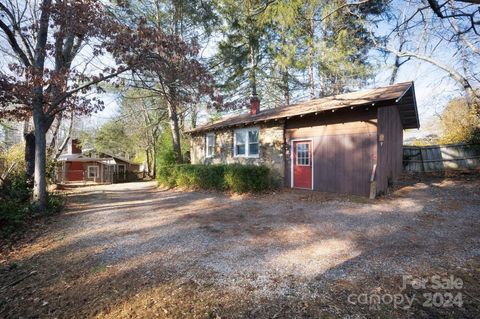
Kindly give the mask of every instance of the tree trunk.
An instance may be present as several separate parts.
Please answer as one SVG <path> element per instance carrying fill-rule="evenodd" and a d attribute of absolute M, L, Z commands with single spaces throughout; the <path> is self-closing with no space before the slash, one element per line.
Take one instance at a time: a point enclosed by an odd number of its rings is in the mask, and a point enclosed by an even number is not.
<path fill-rule="evenodd" d="M 197 124 L 197 120 L 198 112 L 197 105 L 196 103 L 192 105 L 191 122 L 191 129 L 196 128 Z"/>
<path fill-rule="evenodd" d="M 147 171 L 148 176 L 152 175 L 151 174 L 151 170 L 150 153 L 148 146 L 145 150 L 146 161 Z"/>
<path fill-rule="evenodd" d="M 184 161 L 182 159 L 181 146 L 180 133 L 176 103 L 174 99 L 168 102 L 168 108 L 169 122 L 172 134 L 173 146 L 174 153 L 175 155 L 176 163 L 180 164 Z M 172 88 L 170 93 L 174 95 L 173 90 Z"/>
<path fill-rule="evenodd" d="M 308 81 L 309 85 L 310 97 L 311 99 L 315 98 L 315 81 L 314 70 L 315 66 L 314 61 L 314 54 L 315 50 L 314 46 L 315 34 L 314 32 L 315 28 L 315 22 L 313 18 L 313 16 L 310 21 L 309 30 L 308 30 L 310 38 L 308 49 L 309 64 L 308 69 Z"/>
<path fill-rule="evenodd" d="M 35 159 L 36 137 L 36 133 L 37 131 L 35 127 L 34 131 L 30 131 L 24 134 L 25 146 L 25 172 L 28 178 L 33 180 L 35 167 Z M 48 130 L 53 122 L 54 117 L 50 117 L 47 121 L 44 120 L 42 126 L 44 130 L 43 134 L 45 135 Z M 25 126 L 28 127 L 28 125 Z M 35 118 L 34 121 L 35 123 Z"/>
<path fill-rule="evenodd" d="M 250 45 L 250 67 L 249 78 L 252 92 L 252 96 L 256 96 L 257 94 L 257 88 L 256 69 L 256 52 L 254 47 Z"/>
<path fill-rule="evenodd" d="M 397 54 L 395 57 L 395 61 L 394 63 L 392 72 L 389 84 L 392 85 L 394 84 L 397 78 L 400 65 L 400 58 Z"/>
<path fill-rule="evenodd" d="M 47 198 L 46 189 L 46 138 L 44 117 L 40 108 L 34 106 L 33 111 L 33 116 L 35 131 L 35 168 L 34 177 L 33 200 L 33 204 L 40 212 L 44 212 L 46 208 L 46 202 Z"/>
<path fill-rule="evenodd" d="M 309 76 L 309 85 L 310 97 L 311 99 L 315 98 L 315 88 L 314 71 L 314 66 L 312 62 L 309 67 L 308 78 Z"/>
<path fill-rule="evenodd" d="M 63 118 L 63 112 L 59 112 L 56 117 L 57 121 L 55 128 L 52 134 L 52 139 L 50 142 L 48 149 L 48 153 L 51 154 L 56 154 L 57 141 L 60 128 Z"/>
<path fill-rule="evenodd" d="M 285 105 L 290 105 L 290 95 L 289 80 L 289 76 L 288 67 L 283 73 L 283 83 L 284 99 Z"/>
<path fill-rule="evenodd" d="M 60 155 L 61 155 L 68 143 L 71 137 L 72 129 L 73 131 L 74 117 L 74 112 L 72 111 L 70 124 L 68 130 L 67 134 L 64 139 L 62 143 L 57 150 L 55 154 L 55 160 L 57 160 Z"/>
<path fill-rule="evenodd" d="M 35 133 L 34 131 L 30 131 L 24 134 L 25 146 L 25 172 L 28 179 L 33 181 L 33 177 L 35 168 Z"/>
<path fill-rule="evenodd" d="M 157 149 L 156 141 L 154 141 L 153 144 L 152 151 L 151 149 L 152 155 L 152 176 L 150 176 L 154 179 L 156 179 L 156 161 L 156 147 Z"/>

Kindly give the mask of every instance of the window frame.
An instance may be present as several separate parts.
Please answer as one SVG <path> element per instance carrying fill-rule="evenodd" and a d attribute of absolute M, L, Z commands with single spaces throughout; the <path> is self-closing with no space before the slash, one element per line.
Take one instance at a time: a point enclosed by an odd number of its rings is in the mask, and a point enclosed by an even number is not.
<path fill-rule="evenodd" d="M 88 166 L 87 167 L 87 178 L 89 179 L 93 178 L 94 179 L 99 177 L 99 166 L 97 165 L 90 165 Z M 90 170 L 91 168 L 95 168 L 95 176 L 90 176 Z"/>
<path fill-rule="evenodd" d="M 259 158 L 260 156 L 260 131 L 259 127 L 249 127 L 247 128 L 243 128 L 234 130 L 233 133 L 233 153 L 235 158 L 242 158 L 240 157 L 249 158 Z M 250 132 L 255 130 L 258 134 L 258 153 L 256 154 L 250 154 L 250 147 L 249 132 Z M 237 154 L 237 133 L 241 133 L 244 134 L 245 140 L 245 154 Z"/>
<path fill-rule="evenodd" d="M 310 147 L 311 143 L 309 142 L 297 142 L 295 150 L 295 165 L 298 166 L 310 167 L 311 165 L 311 152 Z M 307 153 L 305 158 L 305 156 L 299 157 L 299 150 L 298 146 L 301 145 L 306 145 L 307 147 Z M 308 161 L 308 163 L 307 164 L 301 163 L 299 161 L 300 157 L 303 160 L 307 159 Z M 302 154 L 305 155 L 305 150 L 302 150 Z"/>
<path fill-rule="evenodd" d="M 208 158 L 213 158 L 215 155 L 215 133 L 209 133 L 205 135 L 205 157 Z M 209 139 L 209 137 L 213 137 L 212 154 L 209 155 L 208 151 L 209 147 L 208 141 Z"/>

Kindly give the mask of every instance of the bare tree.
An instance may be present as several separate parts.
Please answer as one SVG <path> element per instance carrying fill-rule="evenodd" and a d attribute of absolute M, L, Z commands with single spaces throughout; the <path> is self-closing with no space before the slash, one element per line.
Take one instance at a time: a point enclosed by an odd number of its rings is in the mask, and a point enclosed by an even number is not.
<path fill-rule="evenodd" d="M 103 107 L 102 102 L 97 97 L 87 98 L 86 93 L 98 84 L 116 77 L 130 68 L 127 61 L 121 65 L 100 67 L 87 71 L 88 59 L 77 65 L 72 64 L 80 51 L 87 46 L 90 59 L 101 56 L 108 51 L 122 51 L 131 44 L 130 37 L 136 33 L 116 20 L 106 6 L 99 1 L 89 0 L 67 1 L 44 0 L 33 3 L 18 0 L 0 3 L 0 33 L 7 41 L 8 45 L 2 49 L 13 59 L 9 70 L 0 71 L 0 111 L 2 115 L 23 119 L 33 116 L 34 130 L 26 135 L 26 159 L 30 162 L 27 166 L 27 173 L 31 173 L 28 168 L 34 167 L 34 184 L 33 201 L 42 212 L 46 206 L 46 133 L 56 117 L 66 110 L 72 110 L 78 114 L 87 114 Z"/>
<path fill-rule="evenodd" d="M 475 72 L 469 72 L 477 69 L 476 59 L 470 57 L 478 54 L 477 39 L 473 39 L 471 35 L 459 26 L 460 22 L 465 27 L 465 16 L 445 13 L 448 8 L 454 8 L 454 1 L 449 1 L 432 11 L 424 11 L 435 6 L 435 1 L 429 1 L 428 5 L 406 10 L 401 8 L 402 12 L 394 17 L 398 22 L 384 42 L 375 41 L 376 45 L 381 51 L 395 55 L 395 59 L 391 79 L 391 84 L 395 81 L 401 63 L 413 59 L 427 63 L 444 72 L 464 90 L 466 98 L 470 107 L 478 107 L 479 93 L 474 89 L 478 82 Z M 472 11 L 471 5 L 466 6 Z M 439 9 L 442 16 L 437 13 Z"/>

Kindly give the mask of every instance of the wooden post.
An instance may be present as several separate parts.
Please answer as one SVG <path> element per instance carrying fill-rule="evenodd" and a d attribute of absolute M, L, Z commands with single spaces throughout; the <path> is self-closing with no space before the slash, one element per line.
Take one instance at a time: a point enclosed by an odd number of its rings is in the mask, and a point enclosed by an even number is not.
<path fill-rule="evenodd" d="M 421 147 L 419 147 L 420 153 L 420 157 L 422 169 L 423 172 L 426 172 L 425 165 L 425 163 L 423 153 L 423 148 Z"/>
<path fill-rule="evenodd" d="M 63 161 L 62 164 L 62 183 L 65 183 L 66 169 L 66 161 Z"/>
<path fill-rule="evenodd" d="M 377 184 L 375 180 L 375 177 L 377 164 L 374 164 L 372 170 L 372 172 L 370 180 L 370 193 L 369 198 L 371 199 L 375 199 L 377 191 Z"/>

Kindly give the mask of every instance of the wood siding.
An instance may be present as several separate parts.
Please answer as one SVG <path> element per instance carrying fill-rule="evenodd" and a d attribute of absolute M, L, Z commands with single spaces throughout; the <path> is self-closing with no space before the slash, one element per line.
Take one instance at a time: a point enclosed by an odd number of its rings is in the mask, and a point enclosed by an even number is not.
<path fill-rule="evenodd" d="M 405 171 L 410 172 L 441 172 L 449 170 L 459 170 L 480 169 L 480 144 L 467 144 L 461 143 L 459 144 L 436 145 L 424 146 L 403 146 L 403 166 Z"/>
<path fill-rule="evenodd" d="M 313 139 L 314 157 L 314 190 L 329 192 L 352 194 L 368 196 L 370 188 L 370 177 L 373 166 L 376 162 L 377 152 L 376 146 L 377 128 L 377 112 L 375 108 L 358 108 L 360 109 L 338 111 L 333 113 L 324 113 L 312 116 L 290 119 L 286 124 L 286 140 L 289 146 L 292 140 L 296 139 L 309 138 Z M 290 152 L 287 148 L 285 182 L 286 186 L 291 186 L 291 171 Z"/>
<path fill-rule="evenodd" d="M 386 192 L 390 183 L 394 182 L 399 177 L 402 172 L 402 158 L 403 130 L 398 109 L 396 105 L 378 107 L 378 135 L 384 134 L 384 142 L 382 143 L 378 140 L 378 159 L 376 179 L 377 183 L 377 192 L 382 193 Z"/>
<path fill-rule="evenodd" d="M 378 193 L 387 192 L 389 181 L 394 181 L 402 173 L 402 151 L 403 129 L 397 105 L 376 105 L 343 109 L 289 118 L 285 122 L 257 123 L 260 128 L 260 158 L 246 159 L 233 157 L 233 129 L 215 130 L 215 156 L 205 159 L 205 134 L 192 134 L 192 163 L 208 164 L 213 163 L 259 163 L 269 165 L 277 177 L 282 178 L 286 187 L 291 187 L 291 178 L 292 170 L 291 155 L 292 140 L 312 140 L 313 150 L 313 190 L 368 196 L 370 191 L 370 179 L 374 165 L 377 164 L 376 177 Z M 385 135 L 383 143 L 379 142 L 379 134 Z"/>

